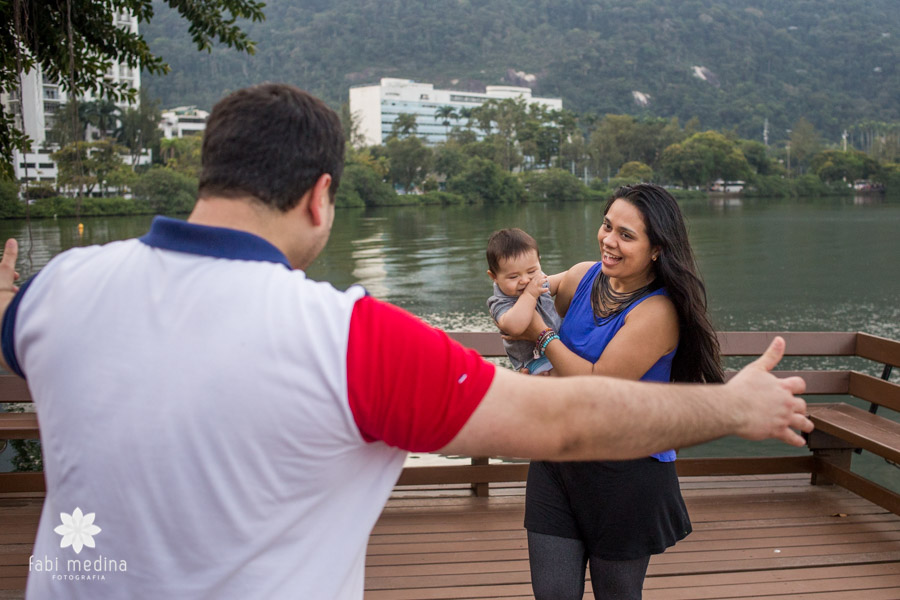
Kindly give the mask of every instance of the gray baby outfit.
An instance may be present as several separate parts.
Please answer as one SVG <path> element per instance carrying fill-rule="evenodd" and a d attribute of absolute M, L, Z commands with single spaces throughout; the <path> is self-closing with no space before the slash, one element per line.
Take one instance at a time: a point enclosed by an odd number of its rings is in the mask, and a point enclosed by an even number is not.
<path fill-rule="evenodd" d="M 535 343 L 525 340 L 508 341 L 504 340 L 504 346 L 514 369 L 518 371 L 523 367 L 529 367 L 530 374 L 535 374 L 551 369 L 552 365 L 544 358 L 534 355 Z M 487 303 L 491 316 L 496 323 L 504 313 L 514 305 L 520 296 L 509 296 L 502 292 L 495 282 L 493 286 L 494 294 L 488 298 Z M 562 321 L 555 308 L 553 298 L 548 294 L 543 294 L 537 299 L 536 309 L 548 327 L 558 331 Z"/>

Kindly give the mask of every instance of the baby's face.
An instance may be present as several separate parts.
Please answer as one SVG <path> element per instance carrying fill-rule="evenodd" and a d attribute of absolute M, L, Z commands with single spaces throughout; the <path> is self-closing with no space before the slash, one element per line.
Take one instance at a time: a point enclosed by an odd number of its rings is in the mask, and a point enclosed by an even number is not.
<path fill-rule="evenodd" d="M 516 296 L 521 295 L 532 278 L 541 274 L 541 267 L 539 257 L 536 251 L 532 250 L 520 255 L 499 260 L 498 273 L 488 272 L 491 277 L 503 293 L 509 296 Z"/>

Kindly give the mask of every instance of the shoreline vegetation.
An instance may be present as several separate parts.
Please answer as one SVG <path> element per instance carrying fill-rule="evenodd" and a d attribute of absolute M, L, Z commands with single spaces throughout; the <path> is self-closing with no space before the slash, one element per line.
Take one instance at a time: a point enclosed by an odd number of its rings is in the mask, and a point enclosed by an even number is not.
<path fill-rule="evenodd" d="M 677 119 L 644 118 L 609 114 L 589 125 L 572 112 L 549 110 L 521 99 L 491 100 L 463 115 L 445 115 L 446 140 L 430 145 L 419 133 L 415 115 L 399 113 L 384 144 L 362 147 L 357 121 L 345 104 L 341 112 L 346 140 L 345 166 L 336 199 L 337 207 L 368 207 L 426 205 L 483 205 L 606 200 L 618 186 L 650 181 L 666 186 L 679 201 L 696 201 L 717 190 L 735 190 L 738 198 L 794 198 L 851 196 L 866 188 L 889 194 L 900 194 L 900 130 L 870 153 L 826 144 L 807 120 L 799 120 L 785 149 L 739 138 L 734 132 L 701 131 L 696 119 L 682 126 Z M 201 136 L 161 140 L 153 153 L 157 164 L 131 167 L 120 160 L 121 149 L 108 140 L 87 144 L 76 142 L 53 154 L 60 172 L 54 187 L 47 183 L 18 184 L 0 181 L 0 219 L 129 215 L 178 214 L 189 212 L 194 205 L 201 166 Z"/>
<path fill-rule="evenodd" d="M 24 203 L 13 204 L 0 200 L 0 220 L 47 219 L 155 215 L 185 215 L 190 213 L 193 203 L 167 207 L 161 210 L 137 199 L 120 197 L 81 198 L 80 206 L 77 198 L 56 196 L 33 200 L 28 207 L 28 215 Z M 754 192 L 728 193 L 710 192 L 702 190 L 669 189 L 679 203 L 688 204 L 719 199 L 756 201 L 761 200 L 797 200 L 850 198 L 856 195 L 866 194 L 874 197 L 885 196 L 880 192 L 859 192 L 849 188 L 826 187 L 824 192 L 818 187 L 798 182 L 790 187 L 790 195 L 759 194 Z M 484 201 L 472 200 L 459 194 L 441 191 L 430 191 L 419 194 L 395 194 L 393 198 L 374 204 L 341 202 L 341 195 L 339 191 L 336 207 L 346 209 L 359 209 L 369 207 L 452 206 L 485 204 Z M 535 193 L 525 191 L 525 196 L 514 203 L 590 201 L 605 202 L 614 190 L 608 188 L 590 188 L 585 185 L 585 192 L 570 199 L 542 197 Z"/>

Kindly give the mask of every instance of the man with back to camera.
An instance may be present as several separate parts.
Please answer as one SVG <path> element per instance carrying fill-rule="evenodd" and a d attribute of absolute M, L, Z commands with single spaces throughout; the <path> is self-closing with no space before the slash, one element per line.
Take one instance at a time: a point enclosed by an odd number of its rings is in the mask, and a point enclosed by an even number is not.
<path fill-rule="evenodd" d="M 125 561 L 128 570 L 108 574 L 104 580 L 60 581 L 47 572 L 30 572 L 28 598 L 159 598 L 362 598 L 366 540 L 401 470 L 406 451 L 560 459 L 628 459 L 733 434 L 749 439 L 777 438 L 796 446 L 804 441 L 794 430 L 810 431 L 800 378 L 777 379 L 769 373 L 783 353 L 783 341 L 777 338 L 763 356 L 725 385 L 658 385 L 595 377 L 531 378 L 495 367 L 404 311 L 368 296 L 357 285 L 344 292 L 307 279 L 303 272 L 325 246 L 335 214 L 334 199 L 343 166 L 344 141 L 338 116 L 317 99 L 289 85 L 265 84 L 237 91 L 215 105 L 204 136 L 198 201 L 187 222 L 157 217 L 145 237 L 64 252 L 15 293 L 16 240 L 7 241 L 0 267 L 0 308 L 4 308 L 2 347 L 4 364 L 28 381 L 41 424 L 47 492 L 34 551 L 36 558 Z M 100 529 L 91 545 L 60 548 L 59 517 L 78 508 Z"/>

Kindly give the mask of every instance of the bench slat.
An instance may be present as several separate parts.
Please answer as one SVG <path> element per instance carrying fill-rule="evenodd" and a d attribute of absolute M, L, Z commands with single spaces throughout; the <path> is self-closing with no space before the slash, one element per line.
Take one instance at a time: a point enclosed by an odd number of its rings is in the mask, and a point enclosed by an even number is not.
<path fill-rule="evenodd" d="M 868 450 L 877 455 L 895 462 L 900 462 L 900 424 L 844 403 L 809 405 L 809 412 L 816 429 L 852 443 L 858 447 Z"/>
<path fill-rule="evenodd" d="M 804 371 L 772 371 L 773 375 L 780 378 L 796 376 L 803 378 L 807 386 L 805 395 L 844 395 L 849 393 L 850 371 L 812 371 L 806 370 Z M 726 382 L 736 375 L 737 371 L 725 371 L 725 378 Z"/>
<path fill-rule="evenodd" d="M 19 402 L 33 402 L 26 381 L 13 374 L 4 374 L 0 376 L 0 402 L 6 403 Z"/>
<path fill-rule="evenodd" d="M 34 413 L 0 413 L 0 439 L 40 439 L 37 415 Z"/>
<path fill-rule="evenodd" d="M 848 393 L 862 399 L 896 411 L 900 411 L 900 385 L 866 374 L 855 372 L 850 372 Z"/>
<path fill-rule="evenodd" d="M 853 332 L 717 332 L 722 356 L 749 356 L 761 354 L 768 346 L 776 335 L 784 338 L 786 343 L 786 356 L 851 356 L 856 353 L 857 339 L 857 333 Z"/>
<path fill-rule="evenodd" d="M 858 333 L 855 353 L 861 357 L 881 363 L 896 366 L 900 366 L 900 342 L 893 340 L 865 333 Z"/>

